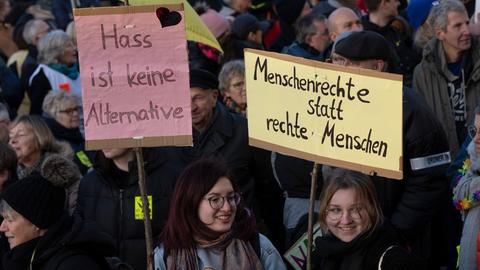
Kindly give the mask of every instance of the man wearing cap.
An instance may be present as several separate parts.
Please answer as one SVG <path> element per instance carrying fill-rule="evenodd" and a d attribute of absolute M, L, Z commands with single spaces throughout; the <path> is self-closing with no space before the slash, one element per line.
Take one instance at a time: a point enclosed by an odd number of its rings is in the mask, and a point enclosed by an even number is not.
<path fill-rule="evenodd" d="M 432 219 L 436 212 L 449 203 L 448 185 L 443 174 L 450 161 L 446 160 L 431 163 L 423 162 L 427 157 L 448 156 L 449 152 L 447 140 L 441 125 L 434 115 L 416 91 L 403 89 L 403 166 L 404 178 L 400 181 L 387 179 L 377 176 L 372 177 L 384 215 L 405 238 L 414 253 L 428 259 L 431 254 L 432 242 L 437 237 L 441 239 L 441 235 L 433 235 L 429 238 L 431 230 L 435 225 L 438 229 L 441 224 L 432 225 Z M 395 52 L 390 43 L 377 33 L 366 31 L 352 33 L 345 37 L 337 39 L 332 56 L 333 63 L 338 65 L 358 67 L 382 71 L 387 71 L 395 56 Z"/>
<path fill-rule="evenodd" d="M 305 58 L 313 60 L 324 61 L 325 58 L 323 54 L 330 43 L 326 17 L 324 15 L 317 13 L 311 13 L 304 17 L 299 19 L 296 25 L 297 34 L 296 41 L 289 46 L 283 48 L 282 53 Z"/>
<path fill-rule="evenodd" d="M 435 37 L 428 43 L 424 49 L 422 62 L 415 68 L 414 77 L 414 87 L 424 96 L 426 101 L 440 120 L 447 135 L 452 156 L 457 154 L 460 146 L 467 136 L 467 125 L 472 124 L 474 117 L 474 109 L 480 102 L 480 40 L 476 37 L 472 37 L 469 30 L 469 20 L 466 9 L 460 1 L 452 0 L 446 0 L 431 8 L 430 25 L 434 29 Z"/>
<path fill-rule="evenodd" d="M 218 156 L 226 160 L 227 164 L 231 167 L 234 180 L 238 185 L 242 193 L 242 198 L 246 201 L 247 205 L 252 206 L 254 194 L 253 161 L 253 157 L 250 146 L 248 144 L 248 131 L 246 118 L 228 111 L 218 100 L 218 82 L 215 76 L 207 71 L 196 69 L 190 70 L 190 83 L 191 105 L 193 132 L 193 147 L 188 147 L 178 148 L 180 156 L 183 162 L 189 163 L 201 157 Z"/>

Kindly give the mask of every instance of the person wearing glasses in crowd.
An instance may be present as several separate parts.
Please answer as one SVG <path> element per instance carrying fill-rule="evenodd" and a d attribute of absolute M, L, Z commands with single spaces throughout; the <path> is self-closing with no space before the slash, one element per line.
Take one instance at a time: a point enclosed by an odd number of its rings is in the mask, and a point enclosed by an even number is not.
<path fill-rule="evenodd" d="M 75 155 L 74 160 L 83 175 L 92 167 L 93 153 L 85 151 L 84 142 L 84 138 L 80 131 L 80 109 L 77 103 L 77 97 L 73 94 L 62 91 L 50 91 L 45 98 L 43 103 L 44 119 L 50 129 L 57 140 L 65 141 L 69 143 L 73 150 Z"/>
<path fill-rule="evenodd" d="M 470 139 L 466 146 L 466 150 L 468 154 L 468 159 L 462 162 L 462 167 L 458 170 L 463 173 L 453 189 L 453 199 L 455 207 L 459 210 L 462 215 L 463 222 L 463 228 L 460 242 L 459 267 L 460 270 L 467 269 L 477 269 L 477 238 L 480 226 L 480 209 L 479 205 L 480 199 L 480 159 L 477 157 L 480 152 L 480 135 L 477 133 L 480 128 L 480 106 L 476 106 L 475 111 L 474 125 L 469 126 L 468 131 Z"/>
<path fill-rule="evenodd" d="M 223 103 L 232 111 L 246 116 L 247 99 L 246 97 L 245 74 L 245 66 L 243 60 L 234 60 L 228 62 L 224 64 L 220 72 L 219 77 L 219 88 L 220 92 L 223 97 Z"/>
<path fill-rule="evenodd" d="M 254 216 L 244 205 L 234 181 L 230 180 L 229 173 L 224 162 L 214 159 L 200 159 L 187 167 L 178 179 L 172 199 L 168 221 L 161 236 L 161 245 L 154 250 L 155 269 L 251 269 L 282 270 L 286 268 L 279 253 L 265 236 L 256 233 Z"/>
<path fill-rule="evenodd" d="M 324 188 L 320 196 L 319 218 L 318 222 L 325 235 L 315 238 L 315 248 L 312 258 L 312 269 L 332 270 L 345 269 L 353 270 L 358 269 L 366 270 L 373 269 L 425 269 L 424 261 L 411 255 L 401 246 L 401 242 L 394 228 L 384 218 L 375 191 L 372 181 L 368 176 L 357 172 L 336 168 L 329 171 L 329 174 L 324 175 L 325 179 Z"/>

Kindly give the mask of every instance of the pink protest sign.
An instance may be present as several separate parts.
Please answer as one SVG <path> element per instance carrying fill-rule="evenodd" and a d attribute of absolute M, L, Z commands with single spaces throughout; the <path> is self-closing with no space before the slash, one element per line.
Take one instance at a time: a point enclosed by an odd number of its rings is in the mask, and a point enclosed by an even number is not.
<path fill-rule="evenodd" d="M 189 85 L 188 62 L 186 46 L 185 21 L 183 5 L 174 5 L 76 9 L 74 13 L 78 47 L 82 90 L 86 145 L 88 149 L 98 149 L 112 147 L 132 147 L 174 145 L 192 145 L 192 130 Z"/>

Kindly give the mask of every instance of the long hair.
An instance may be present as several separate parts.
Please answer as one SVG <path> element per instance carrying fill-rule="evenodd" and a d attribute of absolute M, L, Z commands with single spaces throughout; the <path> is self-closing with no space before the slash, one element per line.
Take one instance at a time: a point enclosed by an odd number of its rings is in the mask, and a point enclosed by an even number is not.
<path fill-rule="evenodd" d="M 221 177 L 227 177 L 231 182 L 235 192 L 239 190 L 231 178 L 228 169 L 224 162 L 218 159 L 209 158 L 207 159 L 201 159 L 188 166 L 182 173 L 177 181 L 170 205 L 169 217 L 162 233 L 161 238 L 167 255 L 171 250 L 180 249 L 189 249 L 195 247 L 195 243 L 194 236 L 206 240 L 214 240 L 219 237 L 219 233 L 211 230 L 201 221 L 198 215 L 198 208 L 205 195 L 209 192 Z M 243 205 L 242 201 L 237 207 L 235 219 L 232 225 L 233 237 L 244 240 L 250 239 L 255 234 L 255 219 Z"/>
<path fill-rule="evenodd" d="M 34 115 L 19 115 L 10 125 L 10 129 L 20 124 L 24 124 L 34 134 L 35 140 L 35 145 L 36 149 L 40 151 L 43 154 L 47 152 L 53 152 L 58 151 L 59 147 L 54 136 L 48 126 L 42 118 L 38 116 Z"/>
<path fill-rule="evenodd" d="M 370 224 L 367 230 L 372 231 L 376 229 L 383 221 L 383 216 L 373 183 L 369 176 L 358 172 L 338 168 L 332 170 L 330 175 L 325 176 L 327 180 L 326 185 L 322 191 L 320 196 L 319 221 L 320 226 L 325 230 L 327 230 L 326 218 L 328 206 L 334 194 L 341 189 L 351 189 L 355 190 L 357 196 L 357 200 L 363 204 L 367 213 L 367 218 Z"/>

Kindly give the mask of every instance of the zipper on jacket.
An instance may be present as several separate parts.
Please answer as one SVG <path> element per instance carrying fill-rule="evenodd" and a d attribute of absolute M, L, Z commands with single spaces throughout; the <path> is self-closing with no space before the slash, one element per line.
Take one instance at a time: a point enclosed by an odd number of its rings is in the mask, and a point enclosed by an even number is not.
<path fill-rule="evenodd" d="M 123 253 L 123 248 L 122 250 L 121 245 L 123 238 L 123 215 L 124 215 L 123 211 L 124 189 L 119 189 L 119 203 L 120 213 L 118 223 L 118 227 L 117 248 L 119 255 L 122 258 L 124 254 Z"/>

